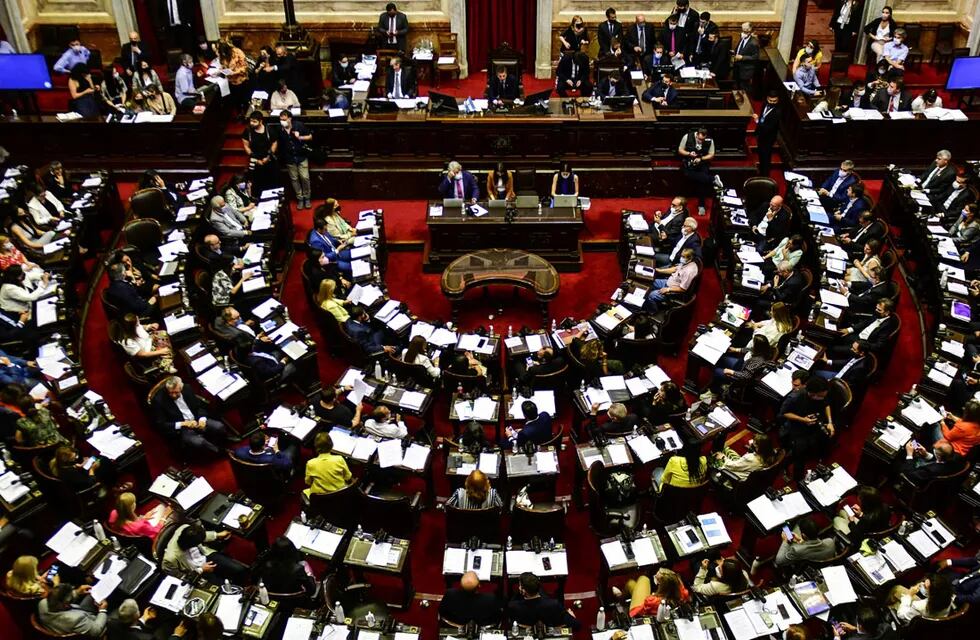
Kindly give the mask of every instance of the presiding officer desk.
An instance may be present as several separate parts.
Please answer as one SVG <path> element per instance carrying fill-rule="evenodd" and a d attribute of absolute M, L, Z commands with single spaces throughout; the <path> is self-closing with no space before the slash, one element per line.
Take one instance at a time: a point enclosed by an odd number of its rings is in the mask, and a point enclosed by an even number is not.
<path fill-rule="evenodd" d="M 177 113 L 170 122 L 148 122 L 134 123 L 108 122 L 104 119 L 83 119 L 61 122 L 54 116 L 21 116 L 16 119 L 0 118 L 0 142 L 18 161 L 31 166 L 42 166 L 56 156 L 76 170 L 110 169 L 117 175 L 129 173 L 138 174 L 149 168 L 171 174 L 197 174 L 215 169 L 225 133 L 226 109 L 214 92 L 206 92 L 206 106 L 203 114 Z"/>

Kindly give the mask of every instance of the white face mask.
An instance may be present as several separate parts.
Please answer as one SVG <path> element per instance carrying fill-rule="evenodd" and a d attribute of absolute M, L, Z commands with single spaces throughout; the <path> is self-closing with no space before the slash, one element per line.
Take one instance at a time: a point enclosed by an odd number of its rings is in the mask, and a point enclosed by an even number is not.
<path fill-rule="evenodd" d="M 719 563 L 719 565 L 716 565 L 714 572 L 717 577 L 720 578 L 722 577 L 722 567 Z"/>
<path fill-rule="evenodd" d="M 806 47 L 805 50 L 807 54 L 812 54 L 814 50 L 812 47 Z"/>
<path fill-rule="evenodd" d="M 340 65 L 341 68 L 347 68 L 349 63 L 345 62 L 341 62 Z"/>

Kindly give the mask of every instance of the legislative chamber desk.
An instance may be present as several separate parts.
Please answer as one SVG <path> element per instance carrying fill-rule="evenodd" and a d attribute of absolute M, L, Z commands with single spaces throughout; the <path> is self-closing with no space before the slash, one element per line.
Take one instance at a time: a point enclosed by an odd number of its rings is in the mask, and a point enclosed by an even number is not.
<path fill-rule="evenodd" d="M 714 139 L 718 157 L 743 157 L 745 152 L 745 131 L 752 114 L 751 105 L 742 92 L 723 94 L 725 109 L 655 109 L 652 104 L 642 103 L 625 112 L 598 111 L 573 99 L 551 99 L 546 112 L 536 112 L 526 106 L 504 113 L 491 111 L 466 115 L 430 113 L 423 109 L 400 110 L 395 113 L 367 113 L 348 120 L 333 118 L 320 111 L 306 111 L 299 117 L 313 131 L 316 144 L 322 145 L 333 160 L 351 159 L 356 167 L 388 169 L 398 163 L 416 167 L 441 167 L 448 158 L 487 167 L 497 157 L 552 169 L 557 161 L 566 159 L 577 165 L 612 162 L 617 166 L 648 166 L 652 159 L 673 160 L 681 137 L 697 126 L 706 126 Z"/>
<path fill-rule="evenodd" d="M 779 94 L 782 107 L 780 130 L 780 154 L 788 168 L 804 165 L 811 169 L 826 168 L 835 169 L 844 158 L 856 161 L 864 178 L 870 177 L 869 169 L 881 171 L 887 164 L 920 166 L 923 158 L 941 148 L 950 150 L 955 158 L 974 157 L 980 135 L 980 116 L 967 113 L 969 121 L 934 120 L 917 113 L 913 119 L 892 120 L 886 112 L 881 120 L 833 120 L 829 118 L 811 120 L 808 114 L 812 109 L 811 102 L 799 94 L 793 98 L 783 82 L 789 78 L 786 64 L 777 49 L 767 49 L 770 61 L 766 73 L 766 86 Z M 920 90 L 910 92 L 911 97 L 921 94 Z M 834 116 L 840 116 L 841 112 L 835 109 Z"/>
<path fill-rule="evenodd" d="M 21 116 L 17 119 L 0 118 L 0 142 L 17 162 L 31 166 L 41 166 L 57 158 L 74 170 L 109 169 L 115 174 L 139 174 L 151 168 L 166 174 L 198 174 L 212 171 L 215 167 L 225 134 L 225 107 L 209 92 L 207 107 L 202 114 L 177 113 L 171 122 L 119 123 L 96 119 L 84 119 L 61 122 L 54 116 Z"/>
<path fill-rule="evenodd" d="M 502 247 L 525 250 L 541 256 L 562 272 L 580 271 L 582 263 L 579 234 L 584 225 L 581 210 L 575 207 L 516 208 L 511 216 L 503 209 L 490 209 L 484 216 L 461 215 L 460 210 L 442 209 L 442 201 L 429 203 L 426 220 L 429 232 L 429 237 L 423 261 L 423 271 L 431 273 L 441 272 L 452 261 L 475 250 Z M 488 202 L 481 202 L 480 207 L 488 208 Z M 442 215 L 432 215 L 440 210 Z"/>

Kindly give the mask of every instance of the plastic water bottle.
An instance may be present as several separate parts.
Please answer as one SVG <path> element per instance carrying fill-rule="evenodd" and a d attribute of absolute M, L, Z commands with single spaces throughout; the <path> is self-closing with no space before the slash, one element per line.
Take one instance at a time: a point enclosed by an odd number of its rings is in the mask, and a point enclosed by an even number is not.
<path fill-rule="evenodd" d="M 382 371 L 381 366 L 379 361 L 376 361 L 374 367 L 374 378 L 380 380 L 382 377 Z"/>
<path fill-rule="evenodd" d="M 518 451 L 518 444 L 516 438 L 512 441 L 512 453 L 516 455 Z"/>
<path fill-rule="evenodd" d="M 549 548 L 550 550 L 554 550 L 556 546 L 555 540 L 552 536 L 549 541 Z"/>
<path fill-rule="evenodd" d="M 596 618 L 596 622 L 595 626 L 598 631 L 604 631 L 606 624 L 606 617 L 604 609 L 605 608 L 600 606 L 597 613 Z"/>
<path fill-rule="evenodd" d="M 542 204 L 539 202 L 537 206 L 537 213 L 540 217 L 542 215 L 543 211 Z"/>
<path fill-rule="evenodd" d="M 551 332 L 555 332 L 557 328 L 557 323 L 555 319 L 553 318 L 551 321 Z"/>
<path fill-rule="evenodd" d="M 508 325 L 507 332 L 507 337 L 509 338 L 513 337 L 513 330 L 512 325 Z"/>
<path fill-rule="evenodd" d="M 670 618 L 671 609 L 670 605 L 665 602 L 662 602 L 659 607 L 657 613 L 656 620 L 659 622 L 664 622 Z"/>
<path fill-rule="evenodd" d="M 508 536 L 507 539 L 506 544 L 506 548 L 509 552 L 513 547 L 512 536 Z"/>
<path fill-rule="evenodd" d="M 334 611 L 334 619 L 337 624 L 345 624 L 345 613 L 342 605 L 340 601 L 336 601 Z"/>
<path fill-rule="evenodd" d="M 121 544 L 117 537 L 112 535 L 111 539 L 111 543 L 114 550 L 118 552 L 121 551 Z"/>
<path fill-rule="evenodd" d="M 364 536 L 363 535 L 363 531 L 362 527 L 359 523 L 358 525 L 355 534 L 355 536 L 359 538 Z"/>
<path fill-rule="evenodd" d="M 260 580 L 258 586 L 258 600 L 260 604 L 264 605 L 268 605 L 270 600 L 268 591 L 265 585 L 264 586 L 264 581 Z"/>
<path fill-rule="evenodd" d="M 491 337 L 491 339 L 494 335 L 494 327 L 491 323 L 489 326 L 489 337 Z"/>
<path fill-rule="evenodd" d="M 93 520 L 92 523 L 93 530 L 93 534 L 99 542 L 106 540 L 106 535 L 104 529 L 101 524 L 97 520 Z"/>
<path fill-rule="evenodd" d="M 305 512 L 301 510 L 300 513 L 300 517 L 301 523 L 306 524 L 307 522 L 307 516 Z"/>
<path fill-rule="evenodd" d="M 368 611 L 365 617 L 366 625 L 367 623 L 368 628 L 373 628 L 376 623 L 376 617 L 372 611 Z"/>
<path fill-rule="evenodd" d="M 516 638 L 518 635 L 518 624 L 515 620 L 512 624 L 512 626 L 511 630 L 512 636 Z"/>

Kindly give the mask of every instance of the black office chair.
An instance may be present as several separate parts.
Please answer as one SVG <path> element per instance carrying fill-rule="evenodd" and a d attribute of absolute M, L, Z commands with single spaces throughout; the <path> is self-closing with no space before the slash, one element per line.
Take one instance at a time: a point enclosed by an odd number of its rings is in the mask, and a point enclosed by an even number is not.
<path fill-rule="evenodd" d="M 449 543 L 462 543 L 475 536 L 486 542 L 498 542 L 502 539 L 501 521 L 502 509 L 498 507 L 483 509 L 461 509 L 447 504 L 445 508 L 446 520 L 446 538 Z"/>

